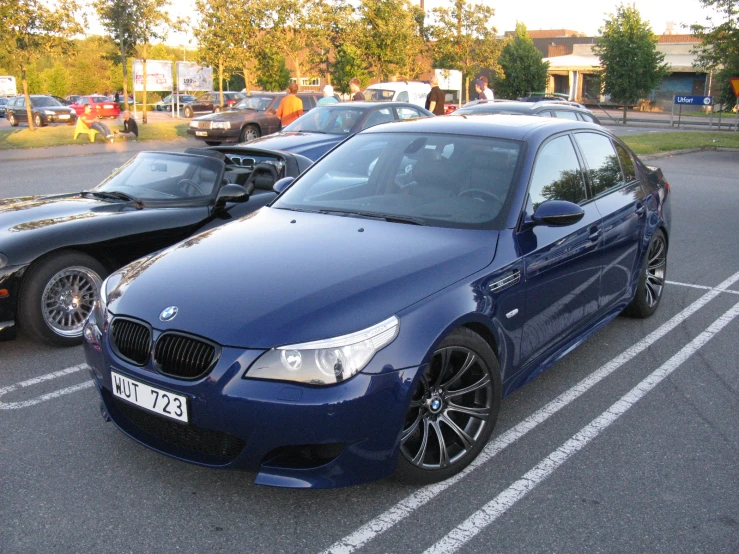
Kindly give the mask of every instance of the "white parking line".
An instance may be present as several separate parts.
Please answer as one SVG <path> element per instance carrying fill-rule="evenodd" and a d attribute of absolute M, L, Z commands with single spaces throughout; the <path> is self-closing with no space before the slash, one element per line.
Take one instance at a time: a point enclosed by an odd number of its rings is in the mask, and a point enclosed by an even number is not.
<path fill-rule="evenodd" d="M 32 399 L 20 402 L 4 403 L 0 401 L 0 410 L 9 410 L 23 408 L 35 405 L 45 401 L 91 387 L 93 383 L 92 379 L 77 385 L 54 391 Z M 85 370 L 89 367 L 85 364 L 80 364 L 71 367 L 50 373 L 5 387 L 0 389 L 0 397 L 19 389 L 29 387 L 47 381 L 55 379 L 81 371 Z"/>
<path fill-rule="evenodd" d="M 672 285 L 692 288 L 704 290 L 718 290 L 713 287 L 708 286 L 685 283 L 673 281 L 665 281 L 666 284 Z M 739 291 L 730 290 L 726 289 L 727 290 L 721 290 L 720 292 L 735 294 L 739 295 Z"/>
<path fill-rule="evenodd" d="M 456 551 L 494 521 L 568 460 L 573 455 L 582 449 L 679 367 L 739 315 L 739 303 L 737 303 L 703 332 L 599 416 L 504 491 L 458 526 L 438 542 L 424 552 L 424 554 L 450 554 Z"/>
<path fill-rule="evenodd" d="M 376 537 L 390 529 L 445 490 L 487 462 L 508 446 L 522 437 L 579 397 L 624 364 L 645 350 L 739 280 L 739 271 L 684 309 L 643 339 L 603 366 L 524 420 L 499 436 L 487 445 L 473 462 L 461 472 L 447 480 L 424 487 L 416 491 L 352 533 L 336 542 L 321 554 L 348 554 L 363 546 Z"/>

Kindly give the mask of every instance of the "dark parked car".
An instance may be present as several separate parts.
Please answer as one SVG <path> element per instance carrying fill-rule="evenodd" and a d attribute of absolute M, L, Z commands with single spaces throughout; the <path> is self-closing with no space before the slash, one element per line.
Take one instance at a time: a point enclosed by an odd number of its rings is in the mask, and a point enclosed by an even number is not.
<path fill-rule="evenodd" d="M 179 109 L 182 110 L 183 106 L 196 100 L 196 96 L 185 94 L 171 94 L 166 96 L 160 101 L 154 104 L 157 111 L 173 111 L 173 105 L 178 105 L 178 95 L 179 97 Z"/>
<path fill-rule="evenodd" d="M 209 92 L 204 94 L 190 102 L 185 104 L 182 108 L 184 117 L 192 118 L 197 113 L 216 113 L 233 106 L 246 96 L 243 92 L 228 92 L 224 91 L 223 94 L 224 107 L 220 105 L 221 101 L 219 92 Z"/>
<path fill-rule="evenodd" d="M 433 116 L 431 112 L 413 104 L 402 103 L 348 102 L 331 104 L 316 107 L 287 126 L 281 132 L 262 137 L 249 142 L 250 146 L 288 151 L 300 154 L 314 161 L 347 137 L 369 127 L 392 121 Z"/>
<path fill-rule="evenodd" d="M 31 107 L 31 116 L 33 120 L 34 126 L 39 127 L 45 126 L 51 123 L 66 123 L 70 125 L 74 124 L 77 119 L 76 113 L 71 109 L 62 105 L 56 100 L 50 96 L 44 95 L 30 95 Z M 28 123 L 28 117 L 26 107 L 26 101 L 24 96 L 17 96 L 10 99 L 6 106 L 6 117 L 12 126 L 17 126 L 21 123 Z"/>
<path fill-rule="evenodd" d="M 598 118 L 589 110 L 580 104 L 562 101 L 550 100 L 534 102 L 502 100 L 482 100 L 471 102 L 454 112 L 455 115 L 468 114 L 513 114 L 534 115 L 542 117 L 554 117 L 600 124 Z"/>
<path fill-rule="evenodd" d="M 189 123 L 188 134 L 205 141 L 207 145 L 217 145 L 223 142 L 244 142 L 278 131 L 281 125 L 280 120 L 275 113 L 286 93 L 256 93 L 242 99 L 230 109 L 222 112 L 199 117 Z M 322 93 L 312 92 L 299 92 L 298 96 L 303 102 L 304 111 L 308 111 L 315 107 L 319 99 L 323 97 Z"/>
<path fill-rule="evenodd" d="M 0 97 L 0 117 L 5 117 L 6 115 L 6 106 L 9 100 L 9 99 L 4 97 Z"/>
<path fill-rule="evenodd" d="M 373 127 L 348 138 L 297 178 L 278 181 L 279 198 L 249 217 L 199 235 L 159 254 L 142 259 L 109 276 L 84 333 L 86 358 L 103 401 L 102 412 L 130 437 L 162 454 L 211 467 L 242 468 L 256 472 L 256 483 L 292 487 L 330 487 L 362 483 L 396 473 L 413 482 L 430 483 L 451 477 L 473 461 L 491 437 L 502 399 L 546 369 L 623 312 L 642 318 L 655 313 L 664 290 L 670 222 L 670 190 L 659 169 L 648 168 L 616 137 L 595 124 L 540 117 L 451 115 Z"/>
<path fill-rule="evenodd" d="M 72 104 L 74 102 L 58 96 L 52 95 L 52 99 L 53 98 L 58 101 L 61 105 L 68 106 Z"/>
<path fill-rule="evenodd" d="M 143 152 L 136 155 L 93 190 L 78 193 L 0 200 L 0 338 L 14 338 L 16 323 L 35 338 L 59 345 L 78 344 L 81 340 L 82 328 L 98 295 L 100 283 L 108 273 L 141 256 L 169 246 L 199 231 L 219 225 L 254 211 L 275 197 L 272 186 L 280 177 L 297 175 L 312 162 L 300 156 L 251 148 L 232 147 L 221 151 L 193 149 L 185 153 Z"/>

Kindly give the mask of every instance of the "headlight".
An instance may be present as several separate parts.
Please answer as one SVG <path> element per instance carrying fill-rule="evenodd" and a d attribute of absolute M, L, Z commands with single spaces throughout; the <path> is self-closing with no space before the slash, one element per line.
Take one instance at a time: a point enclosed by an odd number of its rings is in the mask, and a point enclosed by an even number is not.
<path fill-rule="evenodd" d="M 44 114 L 47 115 L 51 115 L 51 116 L 55 115 L 55 112 L 50 110 L 44 110 Z"/>
<path fill-rule="evenodd" d="M 211 123 L 211 129 L 230 129 L 231 126 L 229 121 L 223 122 L 214 121 L 212 122 Z"/>
<path fill-rule="evenodd" d="M 362 370 L 370 361 L 377 352 L 392 342 L 397 336 L 399 329 L 399 320 L 395 315 L 388 319 L 365 330 L 334 338 L 305 343 L 284 346 L 272 349 L 261 356 L 245 374 L 244 378 L 290 381 L 294 381 L 314 385 L 329 385 L 347 380 Z"/>
<path fill-rule="evenodd" d="M 199 122 L 195 120 L 191 120 L 189 124 L 189 127 L 193 128 L 197 128 L 199 124 Z"/>
<path fill-rule="evenodd" d="M 8 258 L 4 254 L 0 253 L 0 270 L 10 264 Z"/>

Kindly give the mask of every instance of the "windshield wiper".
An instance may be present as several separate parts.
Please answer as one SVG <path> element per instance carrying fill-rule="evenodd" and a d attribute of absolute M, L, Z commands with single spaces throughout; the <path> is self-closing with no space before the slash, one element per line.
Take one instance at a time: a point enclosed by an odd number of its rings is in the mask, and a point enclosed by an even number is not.
<path fill-rule="evenodd" d="M 388 222 L 410 224 L 424 226 L 425 224 L 425 220 L 409 216 L 404 216 L 369 212 L 325 209 L 323 209 L 318 212 L 324 214 L 354 217 L 383 220 Z"/>
<path fill-rule="evenodd" d="M 109 192 L 105 191 L 82 191 L 82 196 L 90 195 L 101 198 L 106 199 L 119 200 L 123 200 L 129 202 L 134 202 L 138 208 L 142 208 L 144 205 L 142 201 L 137 198 L 122 192 L 116 191 Z"/>

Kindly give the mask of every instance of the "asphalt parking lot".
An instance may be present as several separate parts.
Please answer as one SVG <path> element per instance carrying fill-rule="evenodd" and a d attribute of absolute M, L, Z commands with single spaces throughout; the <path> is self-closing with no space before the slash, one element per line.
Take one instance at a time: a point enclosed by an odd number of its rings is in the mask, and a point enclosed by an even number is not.
<path fill-rule="evenodd" d="M 100 417 L 98 396 L 85 372 L 81 348 L 56 349 L 20 340 L 0 344 L 0 552 L 355 552 L 441 553 L 462 552 L 691 552 L 734 553 L 739 551 L 739 367 L 739 220 L 739 152 L 703 152 L 657 160 L 672 188 L 673 227 L 668 260 L 668 285 L 658 312 L 648 320 L 616 319 L 565 359 L 504 401 L 493 437 L 478 461 L 455 479 L 419 489 L 391 479 L 353 488 L 329 490 L 289 490 L 254 486 L 251 474 L 210 470 L 172 460 L 136 444 Z M 131 154 L 113 152 L 99 155 L 32 161 L 0 162 L 0 197 L 90 189 Z"/>

